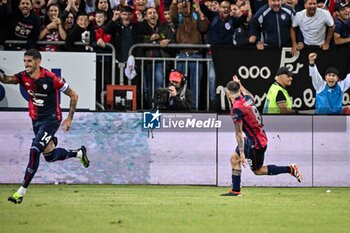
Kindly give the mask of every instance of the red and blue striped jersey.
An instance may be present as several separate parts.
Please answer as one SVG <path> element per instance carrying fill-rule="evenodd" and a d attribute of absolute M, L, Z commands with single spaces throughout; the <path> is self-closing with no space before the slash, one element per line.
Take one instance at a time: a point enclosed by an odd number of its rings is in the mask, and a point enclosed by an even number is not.
<path fill-rule="evenodd" d="M 57 76 L 53 73 L 41 67 L 40 68 L 40 75 L 38 79 L 34 80 L 24 71 L 16 74 L 17 82 L 25 89 L 29 96 L 28 106 L 29 114 L 32 120 L 36 120 L 44 118 L 48 116 L 53 116 L 60 120 L 62 116 L 60 106 L 60 99 L 59 91 L 65 91 L 68 87 L 64 79 Z"/>
<path fill-rule="evenodd" d="M 256 107 L 254 101 L 251 97 L 246 95 L 247 96 L 240 96 L 236 98 L 232 106 L 231 112 L 231 116 L 234 123 L 238 123 L 242 122 L 242 128 L 247 138 L 248 142 L 252 145 L 257 149 L 261 148 L 266 146 L 268 141 L 267 137 L 263 128 L 262 117 L 260 113 Z"/>

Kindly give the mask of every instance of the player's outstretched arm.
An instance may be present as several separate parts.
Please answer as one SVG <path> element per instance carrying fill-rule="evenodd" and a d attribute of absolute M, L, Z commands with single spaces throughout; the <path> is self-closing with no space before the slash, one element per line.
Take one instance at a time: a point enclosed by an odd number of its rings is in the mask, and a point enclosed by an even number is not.
<path fill-rule="evenodd" d="M 16 76 L 10 76 L 6 75 L 2 69 L 0 69 L 0 82 L 7 84 L 17 84 L 18 82 Z"/>
<path fill-rule="evenodd" d="M 68 131 L 70 128 L 76 108 L 78 100 L 78 95 L 74 90 L 69 87 L 68 87 L 66 91 L 64 93 L 68 96 L 70 97 L 70 105 L 68 117 L 62 122 L 62 127 L 64 131 Z"/>
<path fill-rule="evenodd" d="M 236 75 L 233 75 L 232 80 L 238 82 L 240 85 L 240 91 L 242 95 L 247 95 L 249 96 L 255 101 L 253 94 L 248 91 L 242 84 L 239 79 Z"/>

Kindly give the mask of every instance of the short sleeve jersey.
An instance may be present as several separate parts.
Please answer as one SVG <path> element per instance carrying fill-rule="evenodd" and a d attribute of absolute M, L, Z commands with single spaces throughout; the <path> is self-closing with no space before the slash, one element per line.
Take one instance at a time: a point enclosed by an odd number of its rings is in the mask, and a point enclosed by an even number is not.
<path fill-rule="evenodd" d="M 257 149 L 261 148 L 266 146 L 268 141 L 267 137 L 263 128 L 262 117 L 254 104 L 254 100 L 249 96 L 241 96 L 236 98 L 233 104 L 231 111 L 231 116 L 235 124 L 242 122 L 243 131 L 251 144 Z"/>
<path fill-rule="evenodd" d="M 36 80 L 33 79 L 24 71 L 16 74 L 17 82 L 25 89 L 29 96 L 28 106 L 29 114 L 32 120 L 36 120 L 51 116 L 55 117 L 60 121 L 62 116 L 59 101 L 59 92 L 64 91 L 68 88 L 68 84 L 64 80 L 64 79 L 57 76 L 53 73 L 41 67 L 40 68 L 40 77 Z"/>

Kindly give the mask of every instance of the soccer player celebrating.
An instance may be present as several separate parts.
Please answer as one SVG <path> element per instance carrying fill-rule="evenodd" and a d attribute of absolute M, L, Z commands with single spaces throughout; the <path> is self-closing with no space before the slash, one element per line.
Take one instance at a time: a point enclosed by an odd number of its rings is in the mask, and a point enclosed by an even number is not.
<path fill-rule="evenodd" d="M 77 93 L 69 87 L 65 80 L 57 76 L 53 73 L 44 68 L 40 67 L 41 61 L 41 55 L 37 49 L 29 49 L 24 54 L 24 62 L 25 70 L 12 76 L 5 75 L 0 69 L 0 82 L 7 84 L 20 84 L 26 90 L 29 95 L 29 100 L 28 104 L 29 110 L 29 115 L 32 120 L 33 129 L 35 136 L 32 142 L 29 153 L 29 160 L 22 185 L 8 200 L 16 204 L 20 204 L 27 189 L 39 166 L 40 154 L 43 153 L 45 160 L 49 162 L 53 162 L 59 160 L 64 160 L 73 157 L 79 158 L 84 167 L 88 167 L 90 163 L 88 159 L 85 146 L 75 150 L 71 150 L 60 148 L 55 148 L 58 142 L 55 134 L 59 127 L 62 120 L 62 115 L 59 103 L 59 90 L 70 97 L 70 107 L 68 117 L 62 123 L 62 127 L 64 131 L 69 131 L 74 114 L 77 105 L 78 97 Z"/>
<path fill-rule="evenodd" d="M 235 126 L 235 134 L 238 146 L 230 159 L 232 170 L 232 189 L 227 193 L 221 195 L 224 196 L 237 196 L 241 195 L 240 185 L 241 183 L 241 166 L 246 166 L 247 162 L 255 175 L 275 175 L 285 173 L 289 173 L 296 178 L 298 182 L 301 182 L 302 176 L 296 164 L 292 164 L 288 166 L 263 165 L 265 152 L 267 147 L 268 140 L 264 131 L 262 121 L 262 117 L 254 104 L 254 99 L 252 94 L 244 88 L 237 76 L 233 76 L 233 80 L 228 83 L 226 87 L 228 96 L 232 102 L 231 116 Z M 244 136 L 245 133 L 246 139 Z"/>

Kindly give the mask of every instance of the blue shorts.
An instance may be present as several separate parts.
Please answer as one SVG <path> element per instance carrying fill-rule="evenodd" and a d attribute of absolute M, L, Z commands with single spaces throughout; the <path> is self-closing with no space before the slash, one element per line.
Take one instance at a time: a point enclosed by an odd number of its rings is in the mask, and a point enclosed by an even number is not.
<path fill-rule="evenodd" d="M 254 145 L 248 142 L 250 141 L 246 140 L 245 139 L 244 151 L 247 161 L 252 171 L 258 170 L 263 166 L 264 160 L 264 155 L 267 148 L 267 146 L 257 149 L 256 149 Z M 239 155 L 239 149 L 237 145 L 235 152 Z"/>
<path fill-rule="evenodd" d="M 54 136 L 58 129 L 60 125 L 61 121 L 59 120 L 55 117 L 48 117 L 43 119 L 37 120 L 32 122 L 33 126 L 33 132 L 34 130 L 35 137 L 32 142 L 32 148 L 36 148 L 37 149 L 41 152 L 43 152 L 50 141 L 54 139 Z"/>

